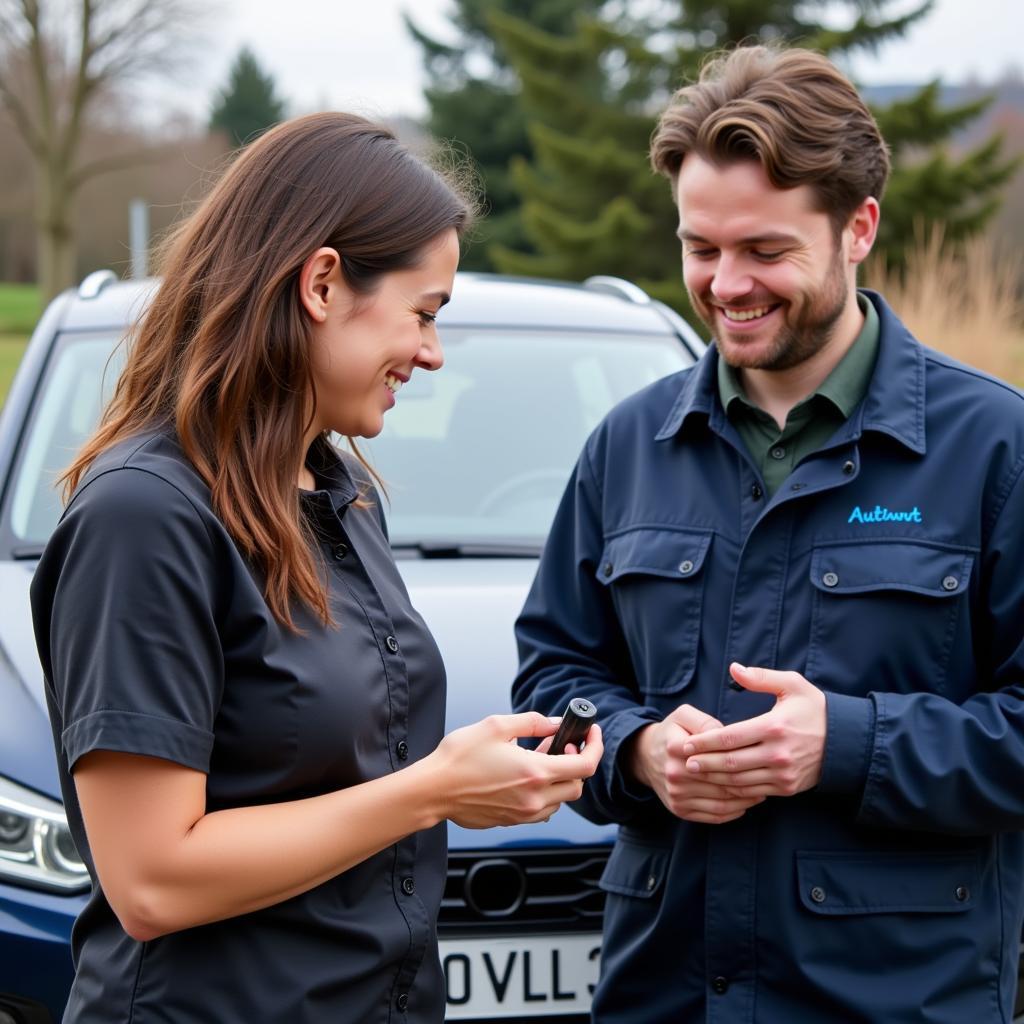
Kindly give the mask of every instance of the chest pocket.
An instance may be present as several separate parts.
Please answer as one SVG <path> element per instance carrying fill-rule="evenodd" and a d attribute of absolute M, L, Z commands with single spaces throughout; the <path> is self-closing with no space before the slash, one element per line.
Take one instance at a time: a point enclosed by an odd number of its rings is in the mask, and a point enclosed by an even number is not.
<path fill-rule="evenodd" d="M 701 620 L 706 560 L 712 537 L 711 531 L 673 530 L 661 528 L 637 528 L 607 539 L 596 571 L 599 582 L 608 586 L 629 647 L 636 677 L 641 691 L 647 694 L 677 693 L 691 683 L 695 674 Z"/>
<path fill-rule="evenodd" d="M 861 543 L 832 543 L 813 548 L 810 565 L 812 608 L 806 675 L 827 689 L 859 695 L 873 691 L 904 692 L 930 691 L 949 695 L 946 678 L 951 648 L 965 607 L 974 558 L 971 550 L 902 539 Z"/>

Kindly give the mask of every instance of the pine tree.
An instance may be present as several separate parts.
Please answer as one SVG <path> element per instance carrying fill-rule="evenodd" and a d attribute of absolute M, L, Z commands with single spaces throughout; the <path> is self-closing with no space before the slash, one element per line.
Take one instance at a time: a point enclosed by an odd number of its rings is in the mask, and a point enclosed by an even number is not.
<path fill-rule="evenodd" d="M 210 129 L 223 131 L 235 147 L 241 147 L 284 118 L 285 105 L 275 94 L 273 77 L 263 71 L 251 50 L 243 47 L 239 52 L 231 68 L 228 81 L 215 100 L 210 119 Z"/>
<path fill-rule="evenodd" d="M 825 27 L 812 17 L 814 7 L 836 9 L 833 0 L 684 0 L 658 22 L 621 16 L 615 21 L 583 17 L 572 34 L 553 35 L 510 15 L 493 14 L 489 24 L 521 82 L 523 104 L 535 157 L 514 159 L 511 176 L 523 203 L 523 223 L 535 252 L 497 245 L 491 249 L 495 265 L 503 272 L 582 279 L 594 273 L 612 273 L 638 281 L 652 293 L 686 312 L 687 304 L 680 276 L 679 248 L 670 229 L 677 217 L 665 182 L 653 176 L 647 164 L 647 147 L 657 114 L 681 80 L 693 77 L 706 53 L 735 43 L 785 40 L 821 50 L 840 62 L 847 53 L 902 35 L 932 8 L 933 0 L 925 0 L 899 17 L 884 17 L 893 0 L 842 0 L 852 19 L 842 28 Z M 941 220 L 947 225 L 947 237 L 956 238 L 981 226 L 998 206 L 997 191 L 1017 165 L 1003 158 L 998 138 L 957 159 L 942 148 L 953 132 L 981 112 L 985 101 L 942 110 L 937 85 L 928 86 L 910 99 L 877 113 L 882 130 L 897 162 L 887 195 L 880 244 L 894 261 L 913 237 L 916 225 Z"/>
<path fill-rule="evenodd" d="M 525 20 L 544 31 L 562 35 L 572 31 L 578 11 L 596 11 L 605 0 L 456 0 L 451 22 L 458 39 L 452 44 L 441 43 L 420 29 L 408 14 L 405 18 L 407 29 L 421 48 L 428 81 L 425 93 L 429 108 L 427 128 L 435 138 L 449 140 L 475 162 L 484 191 L 485 217 L 475 231 L 475 243 L 469 246 L 460 264 L 467 270 L 494 270 L 488 247 L 495 242 L 517 249 L 529 249 L 532 244 L 522 228 L 520 201 L 510 179 L 509 164 L 515 158 L 532 156 L 523 109 L 518 98 L 519 84 L 489 26 L 488 15 L 496 9 Z"/>

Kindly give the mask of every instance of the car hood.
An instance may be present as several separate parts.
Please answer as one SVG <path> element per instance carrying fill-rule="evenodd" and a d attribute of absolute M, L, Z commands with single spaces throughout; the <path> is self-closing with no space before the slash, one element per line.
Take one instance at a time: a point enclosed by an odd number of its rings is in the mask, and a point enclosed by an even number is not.
<path fill-rule="evenodd" d="M 535 559 L 401 559 L 398 564 L 414 604 L 430 627 L 443 655 L 448 675 L 447 732 L 491 714 L 510 711 L 509 689 L 518 663 L 512 627 L 536 570 Z M 34 562 L 0 562 L 0 707 L 0 773 L 59 799 L 59 786 L 53 758 L 42 675 L 34 643 L 28 593 Z M 488 836 L 451 825 L 450 836 L 452 847 L 549 844 L 553 842 L 596 842 L 612 837 L 611 828 L 594 826 L 564 807 L 547 823 L 507 828 Z"/>

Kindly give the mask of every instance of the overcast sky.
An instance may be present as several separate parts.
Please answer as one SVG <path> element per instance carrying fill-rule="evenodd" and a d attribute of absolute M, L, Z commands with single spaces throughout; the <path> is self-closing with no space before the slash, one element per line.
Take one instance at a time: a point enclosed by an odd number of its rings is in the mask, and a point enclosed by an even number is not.
<path fill-rule="evenodd" d="M 401 10 L 411 10 L 422 28 L 444 37 L 449 0 L 223 0 L 198 71 L 178 99 L 196 117 L 206 119 L 210 95 L 225 81 L 230 63 L 241 46 L 248 45 L 273 77 L 292 114 L 325 108 L 350 109 L 377 116 L 400 114 L 419 116 L 424 112 L 420 51 L 408 37 L 401 19 Z M 1024 0 L 937 0 L 935 10 L 903 40 L 882 47 L 876 56 L 861 56 L 851 64 L 853 73 L 864 83 L 922 82 L 937 76 L 952 84 L 973 76 L 988 82 L 1024 60 Z M 915 0 L 905 0 L 891 9 L 904 11 L 915 5 Z"/>

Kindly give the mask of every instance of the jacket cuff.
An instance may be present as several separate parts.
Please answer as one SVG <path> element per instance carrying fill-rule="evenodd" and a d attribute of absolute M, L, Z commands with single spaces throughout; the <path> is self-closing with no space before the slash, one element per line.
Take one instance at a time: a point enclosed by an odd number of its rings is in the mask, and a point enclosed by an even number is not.
<path fill-rule="evenodd" d="M 662 720 L 653 708 L 639 708 L 617 712 L 606 725 L 602 722 L 605 770 L 611 805 L 621 808 L 632 808 L 657 800 L 654 791 L 637 780 L 628 772 L 622 747 L 639 729 Z"/>
<path fill-rule="evenodd" d="M 869 698 L 826 692 L 827 729 L 821 775 L 817 788 L 818 792 L 850 794 L 862 791 L 866 782 L 875 730 L 875 703 Z"/>

